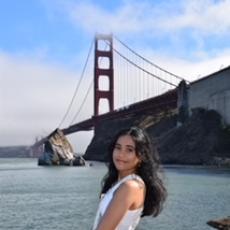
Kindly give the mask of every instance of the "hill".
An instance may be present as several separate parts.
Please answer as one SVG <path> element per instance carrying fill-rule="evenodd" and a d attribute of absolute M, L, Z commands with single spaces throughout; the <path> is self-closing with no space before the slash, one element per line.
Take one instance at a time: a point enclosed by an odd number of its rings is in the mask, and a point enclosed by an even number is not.
<path fill-rule="evenodd" d="M 26 157 L 31 157 L 30 151 L 30 147 L 28 146 L 3 146 L 5 147 L 0 147 L 0 157 L 9 158 Z"/>
<path fill-rule="evenodd" d="M 193 110 L 192 114 L 182 125 L 178 126 L 177 119 L 177 115 L 172 113 L 171 114 L 157 117 L 156 115 L 152 114 L 145 115 L 141 114 L 137 114 L 133 117 L 125 117 L 119 120 L 105 121 L 98 124 L 98 129 L 96 134 L 87 149 L 84 157 L 88 160 L 93 160 L 106 161 L 106 156 L 109 143 L 118 130 L 135 125 L 145 129 L 152 139 L 152 144 L 157 145 L 162 163 L 167 164 L 186 164 L 209 165 L 230 165 L 230 131 L 229 127 L 223 127 L 221 117 L 215 110 L 207 110 L 200 108 L 198 108 Z"/>

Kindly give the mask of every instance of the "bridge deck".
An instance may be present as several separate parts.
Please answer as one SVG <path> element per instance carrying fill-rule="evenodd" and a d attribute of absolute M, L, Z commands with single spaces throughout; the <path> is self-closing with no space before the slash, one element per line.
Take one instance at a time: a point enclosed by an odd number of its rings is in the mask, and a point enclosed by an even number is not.
<path fill-rule="evenodd" d="M 103 121 L 103 120 L 114 119 L 118 119 L 125 116 L 129 115 L 130 116 L 135 116 L 135 115 L 140 113 L 145 114 L 151 113 L 152 114 L 177 108 L 177 91 L 178 90 L 174 89 L 156 97 L 147 99 L 143 101 L 135 103 L 125 107 L 115 110 L 112 112 L 106 113 L 95 117 L 95 116 L 91 118 L 78 123 L 62 130 L 66 136 L 67 135 L 78 131 L 88 130 L 92 130 L 95 126 L 98 120 Z"/>

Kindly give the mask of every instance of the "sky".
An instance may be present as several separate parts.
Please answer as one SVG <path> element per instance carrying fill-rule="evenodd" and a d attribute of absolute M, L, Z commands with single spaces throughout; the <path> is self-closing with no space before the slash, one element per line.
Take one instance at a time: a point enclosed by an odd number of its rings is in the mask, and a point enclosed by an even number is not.
<path fill-rule="evenodd" d="M 224 68 L 230 65 L 230 47 L 229 43 L 230 31 L 230 0 L 118 0 L 114 1 L 102 0 L 19 0 L 0 0 L 0 146 L 19 145 L 30 145 L 34 143 L 35 139 L 48 134 L 57 128 L 67 109 L 80 78 L 90 45 L 94 39 L 95 33 L 112 33 L 141 55 L 169 71 L 192 81 Z M 92 132 L 83 132 L 68 136 L 76 152 L 84 152 L 92 137 Z M 61 128 L 65 128 L 69 123 L 65 123 Z M 78 96 L 79 101 L 82 92 Z"/>

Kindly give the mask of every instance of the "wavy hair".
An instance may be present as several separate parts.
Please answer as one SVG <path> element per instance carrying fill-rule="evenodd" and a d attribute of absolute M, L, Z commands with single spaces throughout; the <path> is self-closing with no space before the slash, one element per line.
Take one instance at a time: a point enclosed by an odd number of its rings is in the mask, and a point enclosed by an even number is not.
<path fill-rule="evenodd" d="M 137 155 L 141 160 L 141 162 L 137 169 L 135 173 L 140 176 L 143 180 L 146 186 L 146 194 L 144 204 L 144 208 L 142 213 L 142 217 L 151 215 L 155 217 L 160 213 L 163 207 L 163 204 L 167 196 L 167 192 L 159 173 L 161 168 L 160 165 L 160 161 L 158 153 L 151 143 L 150 139 L 144 130 L 137 127 L 130 127 L 132 128 L 122 130 L 117 134 L 109 147 L 108 155 L 108 171 L 102 181 L 102 187 L 101 194 L 106 193 L 113 185 L 118 179 L 118 172 L 114 164 L 112 155 L 116 143 L 119 137 L 127 135 L 130 135 L 133 140 L 135 144 L 135 151 Z"/>

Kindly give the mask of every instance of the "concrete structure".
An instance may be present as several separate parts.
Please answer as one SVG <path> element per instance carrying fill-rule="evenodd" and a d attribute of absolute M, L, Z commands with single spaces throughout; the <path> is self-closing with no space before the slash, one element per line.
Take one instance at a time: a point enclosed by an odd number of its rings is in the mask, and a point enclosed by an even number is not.
<path fill-rule="evenodd" d="M 178 116 L 178 120 L 177 125 L 179 126 L 184 123 L 187 119 L 189 115 L 188 110 L 188 87 L 185 81 L 183 79 L 178 86 L 177 91 L 177 102 Z"/>
<path fill-rule="evenodd" d="M 221 114 L 223 118 L 223 122 L 226 124 L 230 124 L 230 65 L 228 67 L 198 80 L 191 83 L 189 87 L 188 94 L 188 105 L 190 115 L 193 108 L 200 107 L 208 109 L 213 109 L 217 111 Z"/>

